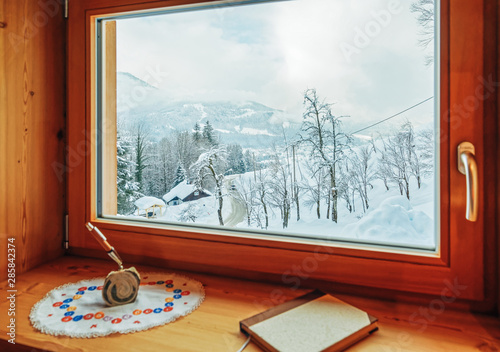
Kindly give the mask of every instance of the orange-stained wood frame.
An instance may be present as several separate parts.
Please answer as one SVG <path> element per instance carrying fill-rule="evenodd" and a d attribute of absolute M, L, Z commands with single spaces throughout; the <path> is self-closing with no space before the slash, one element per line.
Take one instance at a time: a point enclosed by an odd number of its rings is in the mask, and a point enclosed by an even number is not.
<path fill-rule="evenodd" d="M 127 12 L 198 3 L 203 1 L 180 0 L 160 1 L 134 0 L 90 0 L 70 2 L 70 17 L 68 29 L 68 130 L 69 150 L 81 151 L 83 161 L 69 166 L 68 179 L 68 197 L 70 246 L 76 253 L 92 255 L 99 246 L 87 233 L 84 222 L 91 221 L 101 228 L 109 240 L 126 259 L 128 255 L 136 260 L 161 259 L 173 267 L 187 263 L 192 267 L 217 273 L 238 271 L 254 273 L 256 278 L 280 277 L 283 284 L 290 285 L 308 278 L 346 284 L 434 295 L 456 295 L 465 300 L 483 301 L 492 294 L 485 284 L 496 272 L 484 263 L 490 259 L 485 254 L 485 239 L 493 235 L 495 207 L 486 207 L 484 202 L 487 180 L 496 177 L 485 172 L 485 164 L 492 161 L 495 153 L 484 147 L 488 143 L 484 120 L 495 117 L 483 116 L 485 99 L 490 87 L 481 81 L 492 74 L 484 63 L 484 56 L 495 54 L 486 43 L 484 19 L 488 5 L 486 0 L 471 2 L 467 0 L 441 1 L 440 92 L 440 168 L 439 172 L 440 194 L 440 248 L 437 254 L 411 254 L 400 251 L 385 251 L 374 247 L 369 249 L 352 246 L 280 239 L 270 236 L 229 236 L 223 233 L 190 231 L 158 225 L 99 219 L 96 213 L 96 193 L 95 78 L 95 18 Z M 478 221 L 474 223 L 465 220 L 465 178 L 456 170 L 457 144 L 465 139 L 476 146 L 476 157 L 479 168 L 479 199 L 480 211 Z M 460 291 L 449 289 L 450 283 L 460 284 Z"/>
<path fill-rule="evenodd" d="M 103 120 L 114 123 L 103 123 L 100 128 L 102 135 L 101 140 L 103 144 L 102 157 L 102 178 L 103 188 L 107 190 L 103 195 L 103 200 L 102 205 L 104 214 L 117 214 L 117 143 L 117 126 L 116 122 L 117 114 L 117 107 L 116 103 L 117 97 L 117 82 L 116 59 L 116 21 L 109 21 L 105 23 L 104 37 L 105 49 L 103 53 L 105 66 L 104 69 L 103 80 L 104 90 L 106 94 L 103 97 Z"/>

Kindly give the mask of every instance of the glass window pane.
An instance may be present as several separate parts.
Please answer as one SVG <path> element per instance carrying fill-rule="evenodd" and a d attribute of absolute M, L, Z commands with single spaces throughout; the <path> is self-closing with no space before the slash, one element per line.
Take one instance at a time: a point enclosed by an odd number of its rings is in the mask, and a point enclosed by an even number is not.
<path fill-rule="evenodd" d="M 105 156 L 100 169 L 100 215 L 224 229 L 302 237 L 428 249 L 436 249 L 437 210 L 436 151 L 435 141 L 437 96 L 435 58 L 435 8 L 433 0 L 408 2 L 324 0 L 293 0 L 287 1 L 193 6 L 105 19 L 102 23 L 116 22 L 116 37 L 102 35 L 101 90 L 103 124 L 116 125 L 116 167 L 117 187 L 104 181 L 108 169 Z M 114 141 L 102 129 L 102 154 L 114 150 Z M 116 63 L 107 49 L 116 44 Z M 115 103 L 116 113 L 104 109 Z"/>

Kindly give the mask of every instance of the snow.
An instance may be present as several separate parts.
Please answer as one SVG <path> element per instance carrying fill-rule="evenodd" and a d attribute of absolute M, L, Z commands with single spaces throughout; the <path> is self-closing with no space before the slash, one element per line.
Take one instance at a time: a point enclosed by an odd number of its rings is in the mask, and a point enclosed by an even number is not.
<path fill-rule="evenodd" d="M 390 243 L 408 245 L 424 245 L 429 244 L 427 234 L 433 233 L 433 221 L 428 215 L 421 211 L 413 209 L 410 203 L 405 197 L 399 196 L 395 196 L 384 200 L 379 206 L 357 222 L 348 225 L 344 227 L 343 233 L 360 239 L 364 239 L 368 241 L 378 241 L 382 240 Z"/>
<path fill-rule="evenodd" d="M 162 201 L 162 200 L 155 197 L 147 196 L 140 198 L 135 201 L 134 204 L 138 209 L 142 210 L 155 206 L 165 206 L 165 202 Z"/>
<path fill-rule="evenodd" d="M 261 229 L 254 223 L 248 228 L 246 217 L 234 227 L 243 230 L 247 229 L 283 233 L 294 236 L 324 239 L 343 240 L 357 242 L 383 244 L 428 249 L 435 248 L 434 221 L 434 194 L 433 177 L 423 179 L 422 187 L 418 190 L 415 184 L 411 190 L 413 195 L 410 202 L 405 196 L 401 196 L 394 186 L 388 192 L 380 180 L 373 182 L 374 188 L 369 191 L 370 203 L 371 207 L 364 214 L 361 208 L 360 199 L 356 200 L 356 212 L 350 213 L 345 206 L 343 200 L 339 200 L 338 204 L 339 222 L 335 223 L 325 217 L 326 207 L 322 204 L 321 219 L 317 219 L 315 206 L 308 208 L 301 200 L 301 221 L 295 221 L 296 212 L 292 207 L 290 223 L 287 229 L 283 230 L 279 211 L 269 207 L 270 226 L 267 231 Z M 157 221 L 192 223 L 183 219 L 183 214 L 189 211 L 195 215 L 195 223 L 211 226 L 218 226 L 217 209 L 218 202 L 215 196 L 211 196 L 174 206 L 167 207 L 163 215 L 158 217 Z M 227 184 L 234 184 L 238 191 L 245 180 L 254 179 L 253 171 L 240 175 L 231 175 L 223 190 L 223 218 L 226 224 L 241 207 L 231 190 L 227 191 Z M 167 200 L 167 196 L 183 198 L 188 195 L 194 190 L 195 186 L 184 181 L 163 197 Z"/>
<path fill-rule="evenodd" d="M 354 134 L 351 136 L 364 140 L 371 140 L 374 139 L 370 136 L 359 134 Z"/>
<path fill-rule="evenodd" d="M 188 209 L 192 209 L 192 211 L 196 216 L 196 223 L 211 225 L 218 225 L 217 213 L 217 209 L 216 202 L 214 197 L 206 197 L 197 200 L 186 202 L 176 206 L 168 206 L 163 216 L 159 220 L 167 221 L 180 222 L 187 222 L 182 220 L 182 214 Z"/>
<path fill-rule="evenodd" d="M 243 127 L 245 128 L 241 129 L 240 133 L 244 134 L 253 135 L 259 135 L 276 136 L 273 134 L 269 133 L 267 129 L 265 130 L 261 130 L 253 128 L 247 127 Z"/>
<path fill-rule="evenodd" d="M 234 119 L 238 119 L 247 118 L 252 116 L 256 114 L 256 112 L 254 110 L 250 109 L 242 109 L 244 112 L 241 114 L 233 117 Z"/>
<path fill-rule="evenodd" d="M 204 107 L 202 104 L 192 104 L 193 107 L 201 113 L 201 117 L 200 120 L 202 120 L 206 118 L 207 117 L 207 113 L 205 112 Z"/>

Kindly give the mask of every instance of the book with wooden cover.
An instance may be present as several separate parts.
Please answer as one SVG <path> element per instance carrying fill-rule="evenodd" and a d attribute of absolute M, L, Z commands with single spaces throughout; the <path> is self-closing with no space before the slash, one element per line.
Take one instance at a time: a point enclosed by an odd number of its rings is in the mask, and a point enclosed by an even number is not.
<path fill-rule="evenodd" d="M 377 324 L 377 319 L 367 313 L 328 294 L 317 290 L 284 303 L 240 322 L 240 330 L 251 337 L 251 340 L 265 351 L 274 352 L 289 352 L 342 351 L 369 335 L 378 329 Z"/>

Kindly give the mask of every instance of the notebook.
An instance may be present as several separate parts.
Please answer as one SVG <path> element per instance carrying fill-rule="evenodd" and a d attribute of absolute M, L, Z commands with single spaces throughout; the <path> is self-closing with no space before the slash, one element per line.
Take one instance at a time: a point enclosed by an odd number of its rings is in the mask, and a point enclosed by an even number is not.
<path fill-rule="evenodd" d="M 284 303 L 240 322 L 240 330 L 251 337 L 251 340 L 265 351 L 274 352 L 291 352 L 342 351 L 369 335 L 378 329 L 377 324 L 377 319 L 365 312 L 328 294 L 317 290 L 292 300 Z"/>

